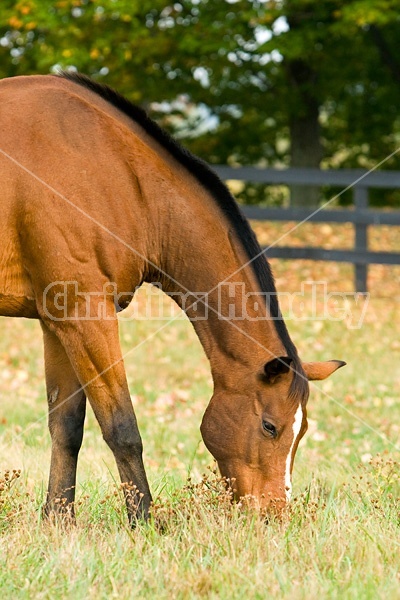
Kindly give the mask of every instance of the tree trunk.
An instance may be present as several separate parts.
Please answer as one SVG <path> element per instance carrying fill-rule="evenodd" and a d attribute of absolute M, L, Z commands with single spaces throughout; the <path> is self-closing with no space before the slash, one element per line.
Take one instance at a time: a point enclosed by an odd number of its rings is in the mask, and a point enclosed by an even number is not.
<path fill-rule="evenodd" d="M 319 112 L 319 104 L 316 91 L 317 73 L 303 60 L 299 59 L 287 62 L 287 69 L 288 79 L 293 92 L 291 103 L 291 116 L 289 124 L 290 130 L 291 150 L 290 154 L 291 162 L 291 167 L 309 167 L 318 168 L 323 155 L 323 149 L 320 135 Z M 318 205 L 320 200 L 320 188 L 313 186 L 306 186 L 292 185 L 291 190 L 291 206 L 314 207 Z"/>
<path fill-rule="evenodd" d="M 309 167 L 318 168 L 323 155 L 323 150 L 320 135 L 320 127 L 318 117 L 318 106 L 313 103 L 308 105 L 308 114 L 305 115 L 293 116 L 290 123 L 290 131 L 291 147 L 290 158 L 292 167 Z M 318 206 L 320 199 L 320 188 L 310 185 L 292 185 L 290 191 L 291 206 L 312 207 Z"/>

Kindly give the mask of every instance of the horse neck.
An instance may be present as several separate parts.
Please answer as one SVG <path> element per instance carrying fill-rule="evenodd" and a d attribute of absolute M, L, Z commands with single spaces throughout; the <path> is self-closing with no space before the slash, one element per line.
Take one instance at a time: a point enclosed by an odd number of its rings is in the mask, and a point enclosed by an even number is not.
<path fill-rule="evenodd" d="M 265 299 L 260 294 L 261 290 L 251 266 L 247 265 L 248 257 L 227 219 L 206 192 L 195 185 L 185 202 L 180 201 L 178 194 L 167 210 L 168 218 L 163 231 L 163 247 L 168 250 L 160 253 L 160 263 L 163 275 L 155 274 L 152 280 L 161 279 L 162 288 L 183 308 L 191 321 L 209 359 L 215 384 L 219 382 L 226 387 L 230 385 L 230 380 L 249 368 L 255 369 L 276 356 L 285 355 L 286 351 L 273 322 L 270 318 Z M 255 297 L 259 305 L 255 309 Z"/>

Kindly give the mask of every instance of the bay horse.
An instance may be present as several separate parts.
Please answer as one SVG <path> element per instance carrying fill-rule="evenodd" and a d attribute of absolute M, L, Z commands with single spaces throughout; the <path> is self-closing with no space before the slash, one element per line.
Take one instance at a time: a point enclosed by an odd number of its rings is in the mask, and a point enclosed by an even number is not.
<path fill-rule="evenodd" d="M 125 495 L 129 519 L 147 518 L 151 496 L 142 458 L 142 442 L 131 401 L 119 343 L 117 313 L 128 304 L 132 291 L 145 282 L 158 284 L 182 306 L 180 291 L 189 296 L 184 308 L 197 333 L 210 364 L 215 389 L 200 426 L 204 443 L 217 461 L 221 474 L 234 483 L 235 498 L 250 497 L 257 508 L 280 510 L 290 497 L 293 460 L 300 440 L 307 428 L 306 407 L 309 391 L 308 380 L 324 379 L 345 363 L 341 361 L 302 363 L 281 316 L 270 268 L 251 229 L 228 190 L 206 163 L 189 153 L 138 108 L 110 88 L 79 74 L 64 73 L 56 75 L 17 77 L 0 81 L 0 174 L 1 188 L 0 251 L 0 316 L 38 318 L 43 329 L 45 368 L 52 453 L 45 514 L 74 512 L 77 461 L 83 435 L 86 399 L 90 401 L 104 438 L 114 454 L 122 484 L 139 492 L 134 503 Z M 245 297 L 244 318 L 236 318 Z M 101 294 L 110 282 L 115 293 Z M 89 314 L 84 294 L 91 294 Z M 200 304 L 204 309 L 203 318 L 198 318 Z M 66 285 L 69 293 L 60 298 Z M 231 291 L 241 289 L 241 297 Z"/>

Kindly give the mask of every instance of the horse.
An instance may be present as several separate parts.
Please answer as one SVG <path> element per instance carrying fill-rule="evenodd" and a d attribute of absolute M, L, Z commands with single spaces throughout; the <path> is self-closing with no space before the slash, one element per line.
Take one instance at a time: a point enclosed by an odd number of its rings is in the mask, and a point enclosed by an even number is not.
<path fill-rule="evenodd" d="M 3 79 L 0 83 L 0 172 L 1 188 L 0 253 L 0 316 L 39 319 L 43 334 L 49 429 L 52 443 L 49 482 L 44 511 L 46 515 L 74 515 L 77 460 L 82 441 L 87 398 L 118 466 L 130 523 L 149 518 L 151 495 L 142 457 L 143 445 L 132 404 L 119 343 L 117 313 L 129 304 L 133 291 L 145 282 L 158 285 L 181 306 L 192 323 L 209 360 L 214 390 L 199 427 L 205 444 L 216 460 L 222 476 L 232 484 L 235 499 L 246 498 L 260 511 L 281 511 L 290 499 L 294 455 L 307 427 L 308 380 L 322 380 L 344 365 L 344 361 L 301 362 L 281 314 L 271 270 L 254 234 L 227 187 L 205 162 L 187 151 L 143 111 L 112 89 L 80 74 L 63 72 L 57 75 L 36 75 Z"/>

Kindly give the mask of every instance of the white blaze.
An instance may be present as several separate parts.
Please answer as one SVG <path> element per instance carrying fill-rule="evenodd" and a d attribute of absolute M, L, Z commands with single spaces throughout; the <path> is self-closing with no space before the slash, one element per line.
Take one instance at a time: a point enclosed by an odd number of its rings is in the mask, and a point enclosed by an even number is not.
<path fill-rule="evenodd" d="M 286 500 L 289 501 L 291 497 L 292 488 L 291 479 L 291 471 L 290 473 L 292 459 L 292 455 L 296 440 L 300 432 L 303 419 L 303 412 L 301 404 L 300 404 L 295 414 L 294 422 L 292 427 L 293 433 L 293 438 L 292 442 L 286 461 L 285 478 L 285 482 Z"/>

